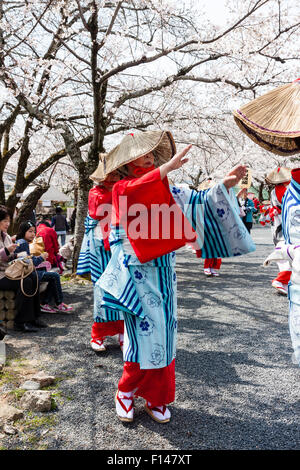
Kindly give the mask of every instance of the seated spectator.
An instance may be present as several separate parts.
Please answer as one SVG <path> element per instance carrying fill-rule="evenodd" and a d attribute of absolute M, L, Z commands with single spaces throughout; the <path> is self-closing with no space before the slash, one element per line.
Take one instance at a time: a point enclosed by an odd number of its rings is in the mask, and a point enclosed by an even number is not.
<path fill-rule="evenodd" d="M 34 256 L 32 257 L 40 282 L 47 282 L 48 284 L 44 297 L 44 301 L 41 307 L 41 311 L 46 313 L 65 312 L 70 312 L 74 308 L 64 303 L 63 302 L 63 294 L 60 279 L 60 275 L 56 272 L 47 271 L 44 262 L 47 258 L 49 254 L 45 253 L 38 257 Z M 35 237 L 36 233 L 36 229 L 34 225 L 31 221 L 20 223 L 19 231 L 16 238 L 19 246 L 15 251 L 16 253 L 26 251 L 27 254 L 30 254 L 30 247 L 29 245 Z M 50 304 L 53 299 L 56 304 L 52 307 Z"/>
<path fill-rule="evenodd" d="M 58 242 L 57 235 L 54 229 L 50 227 L 50 222 L 48 217 L 43 217 L 43 219 L 38 223 L 36 237 L 42 237 L 44 242 L 45 250 L 48 254 L 48 260 L 51 264 L 51 267 L 58 267 L 60 255 L 59 254 L 59 246 Z"/>
<path fill-rule="evenodd" d="M 5 271 L 9 264 L 8 263 L 17 257 L 16 250 L 17 244 L 13 243 L 10 236 L 6 233 L 10 224 L 10 216 L 8 210 L 5 206 L 0 206 L 0 290 L 10 290 L 16 292 L 16 308 L 17 312 L 14 321 L 14 328 L 16 331 L 31 332 L 39 331 L 35 327 L 44 327 L 48 326 L 40 319 L 40 302 L 39 289 L 36 290 L 38 279 L 35 272 L 32 273 L 23 280 L 23 289 L 25 293 L 31 295 L 36 291 L 34 295 L 30 297 L 27 296 L 22 292 L 20 280 L 11 280 L 5 276 Z"/>
<path fill-rule="evenodd" d="M 72 259 L 73 254 L 74 250 L 74 237 L 72 237 L 67 243 L 60 248 L 59 253 L 62 256 L 64 264 L 65 263 Z"/>

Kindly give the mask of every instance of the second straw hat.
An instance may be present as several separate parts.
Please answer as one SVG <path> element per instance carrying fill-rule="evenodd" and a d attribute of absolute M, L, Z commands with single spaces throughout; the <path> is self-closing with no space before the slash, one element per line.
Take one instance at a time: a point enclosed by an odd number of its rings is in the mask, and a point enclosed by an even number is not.
<path fill-rule="evenodd" d="M 265 179 L 267 183 L 272 184 L 278 184 L 290 181 L 291 179 L 291 170 L 290 168 L 282 167 L 278 167 L 273 170 L 267 175 Z"/>
<path fill-rule="evenodd" d="M 208 179 L 203 181 L 198 187 L 198 191 L 201 190 L 206 190 L 211 188 L 216 185 L 216 183 L 213 179 L 209 178 Z"/>
<path fill-rule="evenodd" d="M 100 153 L 99 156 L 99 163 L 97 169 L 88 177 L 92 180 L 97 183 L 98 183 L 104 180 L 106 176 L 104 170 L 104 168 L 103 161 L 105 157 L 106 159 L 107 153 Z"/>
<path fill-rule="evenodd" d="M 109 173 L 135 160 L 140 157 L 152 152 L 154 153 L 156 167 L 168 161 L 176 152 L 176 146 L 171 132 L 167 131 L 156 130 L 156 131 L 137 132 L 124 136 L 120 144 L 113 148 L 103 159 L 103 181 Z"/>
<path fill-rule="evenodd" d="M 234 118 L 236 123 L 245 134 L 256 143 L 265 149 L 275 154 L 288 156 L 300 153 L 300 78 L 290 83 L 276 88 L 255 99 L 234 112 Z"/>

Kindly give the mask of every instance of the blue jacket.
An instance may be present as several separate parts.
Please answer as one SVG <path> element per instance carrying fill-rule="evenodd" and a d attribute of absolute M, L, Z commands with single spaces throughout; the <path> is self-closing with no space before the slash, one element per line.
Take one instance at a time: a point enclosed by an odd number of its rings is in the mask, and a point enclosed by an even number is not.
<path fill-rule="evenodd" d="M 247 198 L 245 202 L 245 206 L 243 208 L 246 214 L 243 218 L 244 222 L 253 222 L 253 213 L 257 213 L 257 209 L 256 209 L 253 201 Z"/>

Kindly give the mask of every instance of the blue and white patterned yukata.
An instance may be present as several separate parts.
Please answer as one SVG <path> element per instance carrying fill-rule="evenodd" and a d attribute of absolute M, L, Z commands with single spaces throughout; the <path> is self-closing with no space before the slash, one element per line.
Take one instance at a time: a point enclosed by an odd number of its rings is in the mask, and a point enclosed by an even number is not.
<path fill-rule="evenodd" d="M 105 249 L 101 229 L 98 220 L 94 219 L 88 215 L 85 220 L 85 233 L 82 244 L 77 267 L 77 275 L 91 274 L 91 279 L 94 286 L 94 322 L 99 323 L 111 321 L 123 320 L 123 314 L 116 309 L 102 308 L 101 303 L 103 292 L 97 282 L 101 276 L 109 262 L 111 257 L 111 252 Z"/>
<path fill-rule="evenodd" d="M 300 249 L 300 185 L 293 178 L 284 195 L 282 203 L 282 226 L 285 243 L 293 246 L 293 248 L 297 249 L 296 254 Z M 289 307 L 289 329 L 296 362 L 300 367 L 300 281 L 299 277 L 300 267 L 300 257 L 296 256 L 293 260 L 291 258 L 292 270 L 292 274 L 288 289 Z"/>
<path fill-rule="evenodd" d="M 169 366 L 176 354 L 177 318 L 177 294 L 175 265 L 176 259 L 175 251 L 143 264 L 139 261 L 134 252 L 123 228 L 113 226 L 110 235 L 110 242 L 112 257 L 100 279 L 95 283 L 103 289 L 102 307 L 123 310 L 125 325 L 123 355 L 124 361 L 139 363 L 141 369 L 156 369 Z M 254 244 L 239 216 L 239 208 L 233 191 L 228 192 L 224 185 L 221 183 L 206 191 L 197 192 L 189 189 L 170 187 L 173 197 L 197 233 L 203 258 L 222 258 L 241 255 L 255 250 Z"/>

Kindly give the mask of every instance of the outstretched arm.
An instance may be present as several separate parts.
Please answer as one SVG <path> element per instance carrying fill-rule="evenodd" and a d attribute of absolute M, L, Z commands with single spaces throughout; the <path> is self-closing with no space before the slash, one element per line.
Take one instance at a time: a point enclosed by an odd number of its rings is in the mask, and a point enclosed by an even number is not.
<path fill-rule="evenodd" d="M 186 147 L 180 152 L 176 153 L 169 161 L 164 164 L 160 166 L 160 171 L 161 179 L 163 179 L 167 176 L 169 172 L 181 168 L 184 164 L 188 162 L 188 158 L 184 158 L 187 153 L 191 149 L 192 145 L 191 144 Z M 246 165 L 237 165 L 224 177 L 223 182 L 228 191 L 232 187 L 236 185 L 247 173 L 247 169 Z"/>

